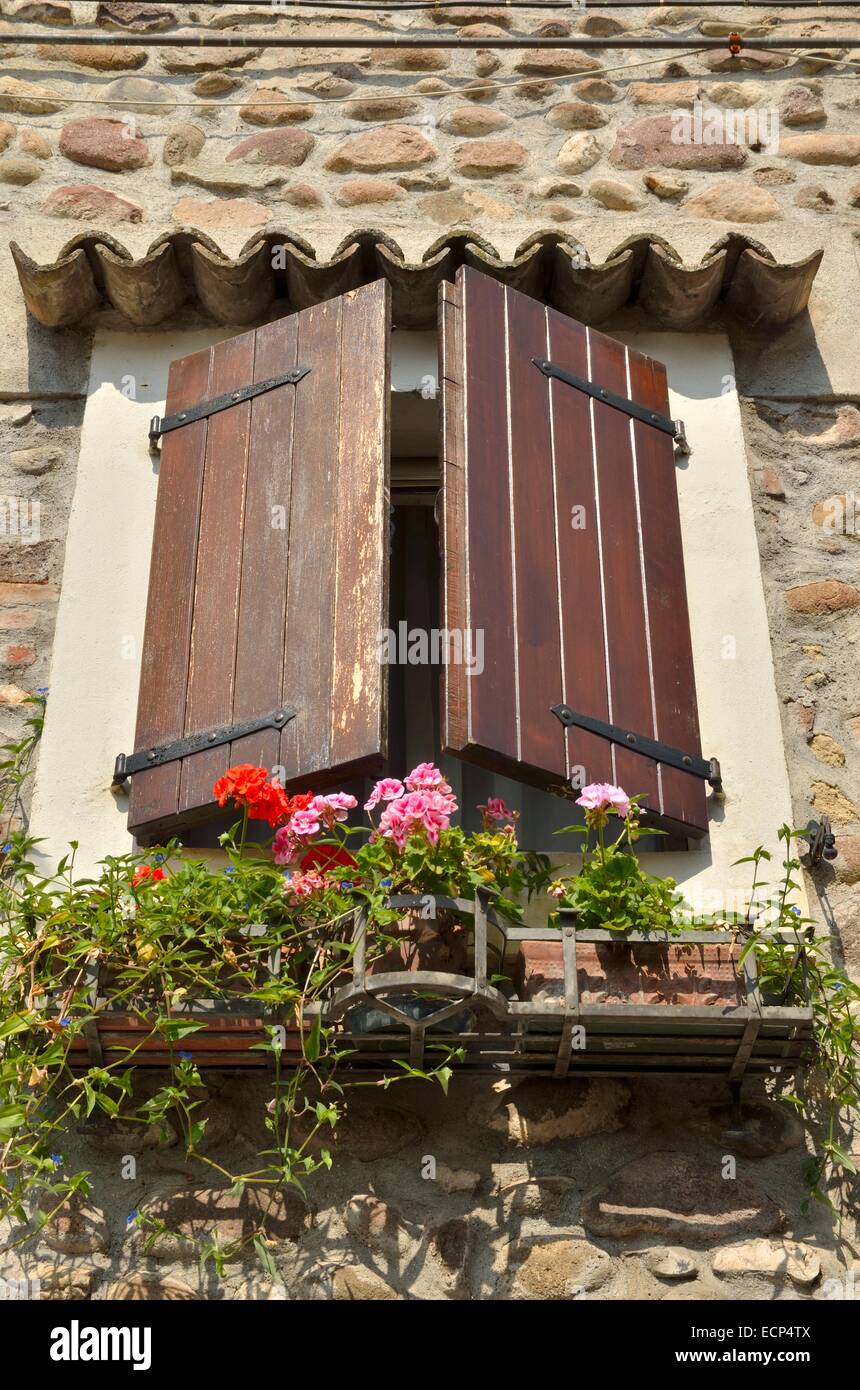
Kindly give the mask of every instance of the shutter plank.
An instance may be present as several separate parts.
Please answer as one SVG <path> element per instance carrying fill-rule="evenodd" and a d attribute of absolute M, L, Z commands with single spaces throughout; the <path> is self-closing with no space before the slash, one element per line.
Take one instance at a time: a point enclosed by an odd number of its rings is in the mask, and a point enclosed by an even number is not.
<path fill-rule="evenodd" d="M 336 527 L 341 357 L 341 299 L 309 307 L 298 316 L 298 361 L 313 368 L 297 389 L 295 410 L 284 677 L 284 700 L 298 712 L 282 732 L 280 759 L 288 784 L 329 767 L 331 748 L 332 648 L 334 631 L 332 578 L 336 569 Z"/>
<path fill-rule="evenodd" d="M 232 721 L 241 572 L 245 493 L 251 405 L 247 402 L 209 417 L 201 514 L 189 672 L 185 732 L 190 735 Z M 196 808 L 210 800 L 213 783 L 229 767 L 229 744 L 182 759 L 179 810 Z M 243 387 L 253 379 L 255 333 L 251 332 L 215 345 L 211 378 L 213 396 Z"/>
<path fill-rule="evenodd" d="M 184 727 L 200 510 L 208 421 L 201 420 L 165 436 L 162 444 L 140 682 L 135 748 L 145 748 L 181 737 Z M 132 781 L 129 800 L 129 828 L 177 814 L 181 764 L 177 762 L 137 774 Z M 211 348 L 174 361 L 170 366 L 165 413 L 171 414 L 194 405 L 211 394 Z"/>
<path fill-rule="evenodd" d="M 547 355 L 547 311 L 541 303 L 505 290 L 508 364 L 510 476 L 514 524 L 512 528 L 514 554 L 516 633 L 515 666 L 518 690 L 518 760 L 537 769 L 565 767 L 564 730 L 549 708 L 563 697 L 558 574 L 558 532 L 548 379 L 533 365 L 532 358 Z"/>
<path fill-rule="evenodd" d="M 598 484 L 604 584 L 604 601 L 611 721 L 634 732 L 655 737 L 655 727 L 640 546 L 640 524 L 630 418 L 622 412 L 594 400 L 592 419 Z M 642 794 L 644 805 L 659 814 L 660 800 L 656 765 L 649 759 L 617 745 L 613 748 L 614 781 L 630 794 Z M 622 345 L 589 329 L 590 379 L 621 395 L 628 396 L 626 351 Z"/>
<path fill-rule="evenodd" d="M 387 667 L 379 661 L 380 632 L 388 625 L 388 567 L 379 561 L 389 542 L 390 334 L 379 332 L 379 325 L 390 317 L 390 287 L 384 279 L 360 290 L 350 291 L 343 297 L 338 462 L 332 648 L 331 740 L 332 762 L 345 768 L 362 762 L 371 746 L 386 754 Z"/>
<path fill-rule="evenodd" d="M 480 274 L 463 275 L 465 385 L 467 552 L 469 583 L 469 609 L 466 625 L 474 633 L 483 632 L 485 666 L 481 675 L 468 677 L 469 740 L 481 758 L 488 752 L 491 767 L 498 757 L 512 761 L 519 759 L 514 618 L 514 581 L 511 544 L 512 524 L 509 460 L 510 439 L 504 287 Z M 504 547 L 494 545 L 495 537 L 505 538 Z"/>
<path fill-rule="evenodd" d="M 668 436 L 637 421 L 633 426 L 636 455 L 643 544 L 643 559 L 650 628 L 650 645 L 658 738 L 693 754 L 700 752 L 700 736 L 673 446 Z M 678 770 L 660 765 L 661 813 L 668 819 L 707 831 L 708 815 L 705 783 Z M 629 352 L 631 398 L 667 416 L 671 413 L 664 365 L 633 351 Z"/>
<path fill-rule="evenodd" d="M 561 610 L 564 702 L 573 709 L 606 721 L 609 717 L 603 611 L 600 527 L 595 462 L 592 445 L 591 406 L 588 396 L 555 379 L 549 382 L 558 521 L 558 563 Z M 588 372 L 587 331 L 581 324 L 551 309 L 548 313 L 548 349 L 543 355 L 584 379 Z M 585 770 L 582 784 L 612 781 L 613 772 L 611 746 L 607 741 L 580 729 L 566 729 L 567 777 L 577 769 Z M 584 508 L 584 526 L 572 527 L 573 508 Z"/>
<path fill-rule="evenodd" d="M 283 691 L 285 621 L 287 595 L 294 412 L 298 388 L 285 384 L 252 400 L 250 433 L 233 716 L 235 722 L 268 714 L 289 697 Z M 257 331 L 253 380 L 264 380 L 297 366 L 297 316 L 288 316 L 266 325 Z M 280 731 L 268 728 L 233 742 L 230 752 L 230 765 L 248 762 L 271 769 L 280 762 Z M 283 514 L 274 515 L 273 508 L 284 508 Z"/>
<path fill-rule="evenodd" d="M 465 442 L 462 282 L 455 285 L 443 281 L 439 303 L 439 337 L 442 439 L 441 444 L 442 482 L 440 534 L 442 558 L 442 626 L 447 631 L 465 631 L 469 627 L 468 608 L 468 565 L 466 511 L 466 465 Z M 444 664 L 441 673 L 443 747 L 451 749 L 462 749 L 468 743 L 469 687 L 471 680 L 463 666 Z"/>

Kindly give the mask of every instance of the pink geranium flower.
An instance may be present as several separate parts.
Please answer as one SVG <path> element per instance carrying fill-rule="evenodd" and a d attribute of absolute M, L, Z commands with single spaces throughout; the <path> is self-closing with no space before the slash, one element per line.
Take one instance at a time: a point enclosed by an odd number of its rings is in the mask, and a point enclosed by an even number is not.
<path fill-rule="evenodd" d="M 588 811 L 599 815 L 611 812 L 625 818 L 631 813 L 631 800 L 623 789 L 611 784 L 591 784 L 583 789 L 576 803 Z"/>
<path fill-rule="evenodd" d="M 314 797 L 308 809 L 309 812 L 314 812 L 323 823 L 330 825 L 335 821 L 340 822 L 346 820 L 349 811 L 355 808 L 357 804 L 356 798 L 346 793 L 339 792 Z"/>
<path fill-rule="evenodd" d="M 405 779 L 406 786 L 409 791 L 437 791 L 447 794 L 451 794 L 451 788 L 440 771 L 434 764 L 426 762 L 418 765 Z"/>
<path fill-rule="evenodd" d="M 518 817 L 519 813 L 511 810 L 502 798 L 489 798 L 487 803 L 478 807 L 482 814 L 485 826 L 489 827 L 494 824 L 508 823 L 513 824 Z"/>
<path fill-rule="evenodd" d="M 364 805 L 365 811 L 372 811 L 380 801 L 390 802 L 402 796 L 404 792 L 404 783 L 397 778 L 386 778 L 376 782 L 369 799 Z"/>

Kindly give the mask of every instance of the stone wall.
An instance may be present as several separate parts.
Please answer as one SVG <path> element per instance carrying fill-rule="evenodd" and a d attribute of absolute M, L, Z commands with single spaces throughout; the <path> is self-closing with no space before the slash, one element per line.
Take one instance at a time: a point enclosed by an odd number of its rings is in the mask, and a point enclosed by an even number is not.
<path fill-rule="evenodd" d="M 837 952 L 860 977 L 860 699 L 855 671 L 860 622 L 856 496 L 860 458 L 856 333 L 860 126 L 856 73 L 837 43 L 858 26 L 851 11 L 745 12 L 740 8 L 543 14 L 495 7 L 402 16 L 288 18 L 274 6 L 250 10 L 3 0 L 4 27 L 33 34 L 27 49 L 0 44 L 0 221 L 36 260 L 52 260 L 66 239 L 88 227 L 113 232 L 136 255 L 171 226 L 200 228 L 233 254 L 259 226 L 289 226 L 326 255 L 356 226 L 380 226 L 417 259 L 436 237 L 456 229 L 477 231 L 506 255 L 535 230 L 557 227 L 583 241 L 596 259 L 642 229 L 664 235 L 689 264 L 732 228 L 751 230 L 785 260 L 826 247 L 808 318 L 778 335 L 757 333 L 715 314 L 735 348 L 797 825 L 817 813 L 831 816 L 841 852 L 808 885 Z M 723 1090 L 685 1082 L 525 1082 L 455 1081 L 450 1098 L 410 1083 L 385 1097 L 362 1094 L 336 1142 L 333 1174 L 310 1182 L 313 1219 L 286 1203 L 276 1256 L 284 1287 L 237 1267 L 221 1292 L 244 1297 L 830 1297 L 852 1260 L 823 1207 L 801 1215 L 803 1153 L 800 1133 L 774 1104 L 752 1110 L 754 1139 L 727 1140 Z M 0 316 L 7 348 L 0 364 L 0 482 L 9 499 L 40 502 L 40 538 L 10 531 L 0 556 L 0 734 L 17 735 L 25 718 L 24 693 L 48 685 L 52 627 L 89 357 L 88 329 L 52 333 L 26 320 L 5 251 Z M 128 1213 L 158 1199 L 169 1225 L 194 1218 L 182 1189 L 211 1179 L 203 1166 L 187 1167 L 178 1144 L 98 1132 L 70 1135 L 67 1159 L 93 1171 L 95 1211 L 57 1224 L 34 1253 L 3 1265 L 8 1274 L 40 1267 L 43 1289 L 67 1296 L 120 1295 L 221 1296 L 173 1246 L 143 1257 L 125 1223 Z M 202 31 L 225 33 L 462 33 L 486 38 L 488 48 L 469 53 L 299 50 L 170 50 L 87 47 L 88 34 Z M 492 52 L 499 34 L 722 34 L 732 27 L 744 34 L 809 34 L 830 57 L 745 53 Z M 240 1165 L 259 1133 L 266 1083 L 212 1084 L 208 1141 L 217 1160 Z M 672 125 L 699 100 L 721 112 L 781 123 L 779 150 L 671 140 Z M 39 33 L 66 26 L 69 44 L 48 50 Z M 238 1214 L 221 1209 L 218 1228 L 235 1233 Z M 119 1176 L 123 1153 L 137 1160 L 134 1179 Z M 737 1158 L 737 1177 L 722 1177 L 724 1154 Z"/>
<path fill-rule="evenodd" d="M 251 1260 L 228 1265 L 222 1282 L 197 1267 L 195 1245 L 181 1238 L 210 1232 L 226 1244 L 249 1232 L 254 1214 L 250 1199 L 229 1199 L 212 1169 L 186 1161 L 173 1133 L 160 1143 L 157 1130 L 124 1132 L 97 1122 L 69 1137 L 63 1160 L 91 1172 L 93 1199 L 49 1223 L 35 1249 L 0 1264 L 0 1275 L 40 1280 L 42 1297 L 369 1299 L 793 1299 L 854 1297 L 851 1273 L 860 1279 L 847 1228 L 839 1242 L 831 1215 L 815 1202 L 808 1216 L 799 1215 L 804 1195 L 802 1130 L 792 1114 L 749 1091 L 744 1117 L 746 1138 L 725 1134 L 733 1123 L 723 1087 L 700 1082 L 606 1079 L 572 1081 L 455 1079 L 447 1099 L 431 1084 L 408 1081 L 385 1095 L 360 1089 L 330 1144 L 335 1166 L 307 1180 L 308 1206 L 293 1191 L 280 1198 L 270 1232 L 278 1279 L 263 1275 Z M 236 1172 L 255 1166 L 255 1149 L 267 1141 L 262 1122 L 271 1084 L 244 1078 L 214 1084 L 207 1100 L 206 1157 Z M 138 1211 L 162 1220 L 171 1233 L 158 1236 L 147 1254 L 132 1217 Z"/>

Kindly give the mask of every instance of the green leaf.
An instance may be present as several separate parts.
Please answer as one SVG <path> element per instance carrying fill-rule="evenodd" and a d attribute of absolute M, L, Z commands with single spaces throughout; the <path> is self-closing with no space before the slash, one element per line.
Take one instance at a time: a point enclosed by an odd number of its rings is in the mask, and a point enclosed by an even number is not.
<path fill-rule="evenodd" d="M 316 1014 L 313 1019 L 310 1030 L 305 1040 L 304 1047 L 304 1052 L 308 1062 L 315 1063 L 320 1056 L 321 1034 L 321 1014 Z"/>
<path fill-rule="evenodd" d="M 26 1115 L 25 1109 L 19 1105 L 8 1105 L 0 1108 L 0 1136 L 7 1137 L 13 1135 L 23 1122 Z"/>
<path fill-rule="evenodd" d="M 10 1017 L 0 1022 L 0 1039 L 6 1038 L 27 1030 L 31 1025 L 30 1019 L 21 1015 L 11 1015 Z"/>
<path fill-rule="evenodd" d="M 263 1236 L 259 1235 L 254 1238 L 254 1246 L 261 1264 L 266 1271 L 275 1281 L 279 1280 L 279 1272 L 269 1249 Z"/>

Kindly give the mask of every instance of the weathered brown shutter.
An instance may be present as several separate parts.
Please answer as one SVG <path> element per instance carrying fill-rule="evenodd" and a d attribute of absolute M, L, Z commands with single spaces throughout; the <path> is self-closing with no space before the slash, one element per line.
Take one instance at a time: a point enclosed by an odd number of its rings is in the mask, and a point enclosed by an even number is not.
<path fill-rule="evenodd" d="M 390 290 L 382 280 L 172 363 L 165 412 L 170 415 L 301 366 L 310 369 L 297 385 L 286 384 L 166 434 L 163 438 L 135 743 L 137 751 L 288 707 L 297 713 L 282 729 L 270 728 L 133 775 L 128 828 L 142 837 L 160 836 L 206 818 L 214 809 L 212 783 L 231 765 L 242 762 L 284 767 L 287 784 L 297 789 L 378 766 L 386 750 L 386 669 L 377 660 L 379 630 L 387 624 Z"/>
<path fill-rule="evenodd" d="M 549 708 L 559 704 L 699 756 L 699 735 L 672 438 L 558 379 L 548 379 L 531 359 L 547 359 L 572 374 L 666 415 L 669 401 L 663 366 L 480 273 L 466 268 L 441 293 L 444 500 L 444 627 L 484 632 L 484 673 L 470 676 L 464 665 L 446 667 L 442 736 L 447 751 L 499 773 L 546 787 L 562 784 L 580 767 L 588 782 L 611 781 L 646 797 L 647 810 L 668 827 L 698 836 L 708 829 L 703 780 L 577 728 L 564 729 Z M 585 528 L 572 528 L 573 508 L 584 508 Z"/>

